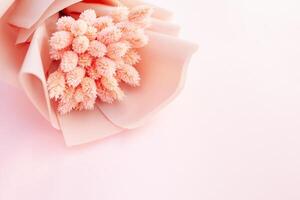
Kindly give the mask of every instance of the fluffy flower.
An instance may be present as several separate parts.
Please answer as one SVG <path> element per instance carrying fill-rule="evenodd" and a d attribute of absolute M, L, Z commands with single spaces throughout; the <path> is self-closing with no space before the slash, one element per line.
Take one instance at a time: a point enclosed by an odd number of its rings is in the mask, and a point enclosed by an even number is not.
<path fill-rule="evenodd" d="M 117 88 L 119 87 L 117 79 L 114 77 L 101 77 L 101 83 L 105 89 L 113 91 Z"/>
<path fill-rule="evenodd" d="M 86 37 L 90 40 L 95 40 L 97 36 L 97 28 L 96 28 L 92 26 L 88 26 L 87 30 L 85 34 Z"/>
<path fill-rule="evenodd" d="M 152 23 L 152 19 L 150 17 L 148 18 L 143 19 L 145 20 L 134 22 L 135 26 L 139 26 L 137 27 L 142 28 L 144 29 L 150 27 Z"/>
<path fill-rule="evenodd" d="M 114 92 L 106 89 L 101 86 L 97 88 L 97 94 L 101 101 L 107 103 L 112 104 L 116 98 L 116 96 Z"/>
<path fill-rule="evenodd" d="M 78 56 L 75 52 L 71 51 L 65 51 L 63 55 L 61 61 L 60 66 L 63 72 L 68 72 L 72 70 L 77 66 L 78 60 Z"/>
<path fill-rule="evenodd" d="M 96 69 L 98 75 L 106 77 L 111 77 L 115 75 L 116 68 L 116 64 L 111 59 L 104 57 L 102 58 L 100 58 L 96 59 L 95 65 L 95 69 Z"/>
<path fill-rule="evenodd" d="M 57 30 L 66 31 L 70 31 L 71 29 L 71 27 L 75 21 L 72 17 L 68 16 L 64 16 L 60 18 L 59 18 L 56 24 L 56 28 Z"/>
<path fill-rule="evenodd" d="M 88 51 L 90 54 L 91 55 L 95 57 L 102 57 L 106 54 L 107 50 L 106 46 L 102 43 L 96 40 L 92 41 L 91 40 L 90 45 Z"/>
<path fill-rule="evenodd" d="M 73 109 L 81 111 L 82 110 L 92 110 L 94 107 L 96 100 L 97 96 L 87 96 L 84 92 L 82 88 L 83 87 L 77 87 L 77 88 L 74 95 L 74 100 L 75 100 L 77 104 L 75 108 Z"/>
<path fill-rule="evenodd" d="M 65 78 L 63 72 L 62 72 L 58 70 L 49 75 L 47 82 L 48 90 L 50 99 L 54 99 L 57 100 L 61 98 L 64 92 L 65 88 Z"/>
<path fill-rule="evenodd" d="M 88 77 L 92 78 L 92 79 L 96 80 L 102 77 L 101 76 L 101 75 L 95 66 L 96 65 L 91 65 L 93 66 L 88 66 L 90 67 L 86 68 L 86 70 Z"/>
<path fill-rule="evenodd" d="M 97 94 L 101 101 L 105 102 L 106 103 L 112 103 L 116 100 L 121 101 L 124 97 L 125 96 L 123 91 L 118 87 L 113 90 L 109 90 L 103 87 L 101 83 L 102 82 L 97 82 Z"/>
<path fill-rule="evenodd" d="M 80 85 L 78 88 L 77 86 L 74 96 L 74 100 L 76 101 L 77 105 L 75 109 L 78 110 L 84 110 L 82 109 L 90 110 L 94 108 L 94 106 L 97 96 L 95 95 L 92 96 L 90 95 L 85 94 L 85 93 L 82 87 Z"/>
<path fill-rule="evenodd" d="M 76 36 L 80 35 L 84 35 L 86 33 L 88 26 L 86 22 L 83 20 L 79 19 L 73 23 L 71 27 L 71 32 Z"/>
<path fill-rule="evenodd" d="M 81 85 L 82 91 L 84 95 L 81 104 L 82 107 L 87 110 L 90 110 L 94 108 L 94 106 L 97 96 L 97 89 L 96 84 L 94 80 L 88 77 L 86 77 L 82 80 Z"/>
<path fill-rule="evenodd" d="M 127 20 L 128 18 L 129 11 L 128 8 L 123 6 L 123 7 L 121 6 L 116 8 L 115 8 L 113 12 L 112 13 L 112 17 L 114 21 L 114 22 L 118 22 Z"/>
<path fill-rule="evenodd" d="M 113 21 L 112 17 L 108 16 L 103 16 L 96 18 L 96 20 L 95 20 L 93 25 L 96 29 L 101 30 L 107 27 L 113 26 Z"/>
<path fill-rule="evenodd" d="M 121 59 L 127 52 L 130 48 L 130 44 L 127 42 L 116 42 L 118 43 L 113 43 L 109 45 L 108 44 L 107 51 L 107 55 L 109 58 L 117 60 L 117 59 Z"/>
<path fill-rule="evenodd" d="M 139 86 L 140 82 L 140 77 L 138 72 L 133 66 L 126 64 L 122 64 L 117 70 L 117 77 L 119 78 L 126 83 L 132 86 Z"/>
<path fill-rule="evenodd" d="M 140 28 L 135 24 L 135 23 L 127 21 L 123 21 L 118 23 L 117 22 L 116 27 L 122 31 L 123 35 L 127 35 L 125 34 L 136 31 L 136 30 Z"/>
<path fill-rule="evenodd" d="M 82 79 L 84 78 L 85 74 L 85 69 L 80 67 L 76 67 L 76 68 L 66 74 L 66 76 L 67 84 L 72 87 L 76 87 L 80 84 Z"/>
<path fill-rule="evenodd" d="M 96 101 L 97 96 L 93 97 L 88 96 L 84 96 L 84 99 L 81 103 L 81 107 L 82 105 L 83 109 L 87 110 L 91 110 L 94 109 L 94 108 Z"/>
<path fill-rule="evenodd" d="M 148 38 L 144 31 L 146 21 L 150 19 L 151 9 L 147 7 L 138 7 L 130 11 L 124 7 L 119 7 L 109 16 L 102 16 L 97 18 L 95 11 L 89 9 L 80 14 L 79 19 L 76 20 L 71 17 L 61 17 L 56 24 L 57 32 L 53 33 L 49 41 L 50 48 L 49 52 L 51 60 L 60 60 L 60 68 L 48 76 L 47 84 L 50 98 L 56 100 L 58 104 L 58 112 L 61 114 L 66 114 L 73 110 L 86 110 L 93 109 L 97 98 L 104 102 L 110 103 L 124 99 L 124 94 L 120 87 L 119 82 L 123 82 L 132 86 L 139 86 L 140 78 L 138 71 L 133 67 L 142 59 L 135 49 L 142 47 L 147 44 Z"/>
<path fill-rule="evenodd" d="M 129 49 L 126 54 L 122 57 L 124 62 L 124 63 L 134 66 L 132 65 L 136 65 L 141 59 L 141 58 L 137 51 L 133 49 Z"/>
<path fill-rule="evenodd" d="M 82 90 L 85 96 L 92 97 L 92 98 L 96 97 L 97 93 L 96 83 L 95 82 L 92 78 L 86 77 L 84 77 L 81 82 L 81 84 Z"/>
<path fill-rule="evenodd" d="M 128 16 L 129 21 L 131 21 L 137 23 L 142 22 L 149 19 L 153 12 L 153 10 L 150 6 L 144 5 L 140 5 L 142 6 L 137 6 L 131 9 Z"/>
<path fill-rule="evenodd" d="M 122 39 L 125 39 L 130 43 L 133 48 L 141 48 L 143 47 L 148 43 L 149 39 L 148 37 L 142 29 L 137 29 L 136 31 L 128 33 L 122 37 L 124 38 Z"/>
<path fill-rule="evenodd" d="M 49 43 L 50 47 L 56 50 L 61 50 L 67 47 L 72 44 L 73 37 L 71 33 L 67 31 L 60 31 L 53 33 L 50 39 Z"/>
<path fill-rule="evenodd" d="M 70 112 L 75 108 L 77 103 L 76 102 L 74 98 L 74 88 L 70 87 L 68 87 L 64 92 L 63 96 L 62 96 L 61 100 L 58 105 L 58 110 L 60 114 L 66 114 Z"/>
<path fill-rule="evenodd" d="M 76 53 L 80 54 L 85 52 L 89 47 L 89 39 L 85 36 L 78 36 L 73 40 L 72 44 L 72 48 Z"/>
<path fill-rule="evenodd" d="M 97 15 L 96 17 L 96 13 L 93 9 L 90 9 L 86 10 L 80 14 L 79 19 L 84 20 L 88 25 L 92 25 L 96 19 Z"/>
<path fill-rule="evenodd" d="M 78 103 L 85 101 L 84 100 L 84 96 L 85 96 L 83 91 L 82 88 L 83 87 L 77 87 L 74 94 L 74 100 Z"/>
<path fill-rule="evenodd" d="M 78 58 L 78 63 L 77 65 L 81 67 L 87 67 L 92 65 L 92 56 L 90 54 L 86 53 L 82 54 L 80 54 Z"/>
<path fill-rule="evenodd" d="M 107 45 L 108 44 L 113 43 L 119 41 L 122 36 L 122 33 L 120 29 L 119 29 L 115 26 L 112 26 L 105 28 L 97 34 L 97 40 L 98 40 Z"/>
<path fill-rule="evenodd" d="M 50 57 L 50 59 L 53 60 L 60 60 L 61 59 L 64 52 L 64 50 L 59 50 L 53 49 L 51 46 L 49 51 Z"/>

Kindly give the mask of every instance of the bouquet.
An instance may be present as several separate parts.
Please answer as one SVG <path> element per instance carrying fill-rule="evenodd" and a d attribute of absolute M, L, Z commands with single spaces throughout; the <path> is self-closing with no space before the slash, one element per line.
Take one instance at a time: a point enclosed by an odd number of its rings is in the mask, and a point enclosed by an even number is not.
<path fill-rule="evenodd" d="M 129 129 L 133 129 L 142 125 L 158 111 L 175 98 L 180 91 L 184 82 L 186 69 L 192 55 L 197 49 L 197 45 L 178 38 L 179 26 L 171 22 L 172 13 L 162 8 L 139 1 L 133 0 L 91 0 L 87 1 L 71 0 L 29 0 L 17 1 L 7 0 L 0 6 L 0 66 L 1 74 L 0 79 L 23 89 L 35 107 L 51 124 L 54 128 L 62 130 L 67 146 L 77 145 L 94 141 Z"/>

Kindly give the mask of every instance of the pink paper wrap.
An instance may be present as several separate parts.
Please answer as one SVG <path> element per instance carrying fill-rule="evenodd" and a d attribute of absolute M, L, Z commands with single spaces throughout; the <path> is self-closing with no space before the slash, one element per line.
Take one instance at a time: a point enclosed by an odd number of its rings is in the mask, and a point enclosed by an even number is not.
<path fill-rule="evenodd" d="M 49 57 L 49 50 L 48 43 L 49 37 L 52 32 L 60 10 L 65 9 L 71 12 L 81 12 L 89 7 L 95 9 L 98 15 L 104 15 L 113 10 L 115 5 L 124 5 L 130 7 L 143 4 L 143 2 L 132 0 L 115 1 L 115 0 L 81 2 L 77 0 L 26 0 L 18 1 L 6 0 L 0 6 L 0 42 L 0 68 L 1 72 L 0 79 L 23 89 L 33 104 L 46 119 L 51 123 L 54 128 L 61 130 L 68 146 L 81 144 L 97 140 L 123 131 L 141 126 L 155 113 L 171 101 L 180 91 L 183 85 L 185 77 L 185 72 L 192 55 L 197 49 L 196 45 L 178 38 L 179 27 L 169 21 L 172 13 L 164 9 L 153 6 L 154 10 L 151 27 L 147 31 L 149 38 L 149 44 L 140 50 L 142 61 L 136 66 L 141 76 L 141 86 L 136 88 L 124 88 L 126 97 L 123 101 L 111 104 L 97 103 L 96 109 L 89 111 L 72 112 L 67 115 L 58 115 L 52 105 L 47 92 L 46 75 L 52 63 Z"/>

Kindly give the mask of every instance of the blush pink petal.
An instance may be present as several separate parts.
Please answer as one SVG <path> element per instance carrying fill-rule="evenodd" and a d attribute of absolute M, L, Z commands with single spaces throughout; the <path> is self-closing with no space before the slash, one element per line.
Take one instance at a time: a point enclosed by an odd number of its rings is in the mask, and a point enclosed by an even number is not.
<path fill-rule="evenodd" d="M 21 85 L 25 91 L 27 95 L 37 109 L 44 117 L 50 121 L 53 127 L 59 128 L 59 126 L 54 108 L 51 105 L 47 89 L 46 77 L 45 76 L 45 71 L 49 69 L 51 64 L 51 61 L 49 57 L 48 52 L 49 47 L 48 42 L 49 37 L 47 32 L 46 25 L 41 25 L 35 32 L 26 55 L 19 74 L 19 78 Z"/>

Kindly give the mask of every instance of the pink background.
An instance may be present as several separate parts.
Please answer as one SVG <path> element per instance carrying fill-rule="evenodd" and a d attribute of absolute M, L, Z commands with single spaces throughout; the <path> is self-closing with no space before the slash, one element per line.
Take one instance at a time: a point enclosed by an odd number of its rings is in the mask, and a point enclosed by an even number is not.
<path fill-rule="evenodd" d="M 279 200 L 283 199 L 300 200 L 300 61 L 299 57 L 300 49 L 300 4 L 298 0 L 221 0 L 199 1 L 192 0 L 178 1 L 174 5 L 174 0 L 157 0 L 152 2 L 171 9 L 176 13 L 176 21 L 183 25 L 182 37 L 199 43 L 200 49 L 191 62 L 185 89 L 180 96 L 145 127 L 116 136 L 88 145 L 72 148 L 66 148 L 61 134 L 50 126 L 31 105 L 22 92 L 4 84 L 0 85 L 1 98 L 0 107 L 0 135 L 0 200 L 18 200 L 22 199 L 35 200 L 83 200 L 152 200 L 156 199 L 189 200 L 242 200 Z"/>

